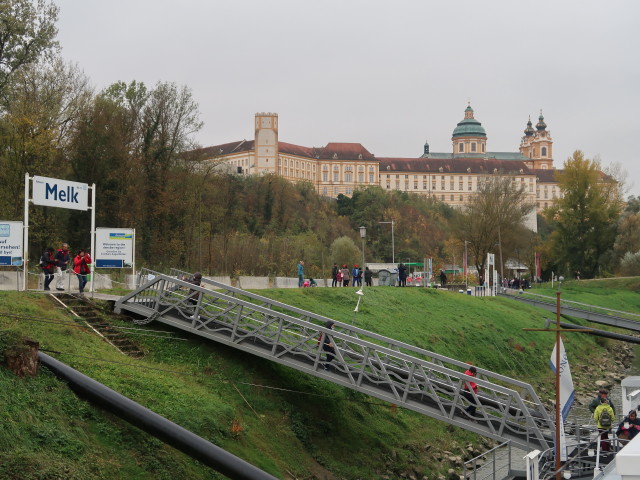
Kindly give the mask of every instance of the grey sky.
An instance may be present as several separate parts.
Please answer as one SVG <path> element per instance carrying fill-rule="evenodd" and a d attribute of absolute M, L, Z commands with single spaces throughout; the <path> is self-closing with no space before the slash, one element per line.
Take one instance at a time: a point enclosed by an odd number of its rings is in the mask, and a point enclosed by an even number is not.
<path fill-rule="evenodd" d="M 59 36 L 64 58 L 79 65 L 98 90 L 116 81 L 142 81 L 151 86 L 162 80 L 190 86 L 205 125 L 196 137 L 203 147 L 253 137 L 253 114 L 264 111 L 279 113 L 279 140 L 311 147 L 333 142 L 359 142 L 378 157 L 417 157 L 428 139 L 432 152 L 451 152 L 451 132 L 462 118 L 468 99 L 488 135 L 488 151 L 517 151 L 529 115 L 535 125 L 541 108 L 554 142 L 554 164 L 558 169 L 573 151 L 581 148 L 589 158 L 599 156 L 604 166 L 617 163 L 628 172 L 629 194 L 640 195 L 640 168 L 635 167 L 634 148 L 640 104 L 639 22 L 640 1 L 544 0 L 530 1 L 328 0 L 314 2 L 307 0 L 118 0 L 105 1 L 55 0 L 60 7 Z"/>

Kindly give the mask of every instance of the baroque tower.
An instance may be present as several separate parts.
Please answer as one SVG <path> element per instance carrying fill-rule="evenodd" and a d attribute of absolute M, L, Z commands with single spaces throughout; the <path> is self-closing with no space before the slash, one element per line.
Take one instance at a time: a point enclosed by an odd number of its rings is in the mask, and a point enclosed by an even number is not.
<path fill-rule="evenodd" d="M 527 167 L 535 169 L 553 169 L 553 162 L 552 147 L 553 141 L 550 135 L 550 132 L 546 130 L 547 125 L 541 112 L 534 131 L 530 117 L 524 132 L 519 149 L 521 154 L 529 159 L 525 163 Z"/>
<path fill-rule="evenodd" d="M 278 113 L 255 113 L 255 140 L 254 144 L 255 154 L 255 169 L 251 169 L 253 173 L 261 174 L 272 173 L 276 173 L 277 169 L 278 147 Z"/>

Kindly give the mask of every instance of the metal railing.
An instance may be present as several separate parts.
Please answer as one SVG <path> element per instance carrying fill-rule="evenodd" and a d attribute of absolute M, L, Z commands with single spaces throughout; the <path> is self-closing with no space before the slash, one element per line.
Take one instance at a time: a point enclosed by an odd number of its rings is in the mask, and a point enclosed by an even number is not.
<path fill-rule="evenodd" d="M 203 278 L 203 283 L 214 288 L 198 287 L 180 278 L 187 272 L 173 271 L 171 276 L 145 271 L 146 283 L 116 302 L 116 311 L 126 310 L 141 316 L 140 324 L 156 320 L 299 370 L 500 441 L 507 439 L 522 448 L 548 448 L 554 429 L 554 424 L 531 386 L 521 381 L 479 368 L 477 377 L 473 381 L 479 385 L 479 393 L 471 395 L 477 406 L 476 415 L 466 412 L 469 402 L 462 393 L 470 377 L 464 374 L 468 364 L 337 321 L 334 331 L 325 327 L 330 318 L 315 314 L 248 292 Z M 334 362 L 329 362 L 323 347 L 325 336 L 330 336 L 336 346 Z M 332 366 L 332 370 L 325 370 L 324 366 Z"/>

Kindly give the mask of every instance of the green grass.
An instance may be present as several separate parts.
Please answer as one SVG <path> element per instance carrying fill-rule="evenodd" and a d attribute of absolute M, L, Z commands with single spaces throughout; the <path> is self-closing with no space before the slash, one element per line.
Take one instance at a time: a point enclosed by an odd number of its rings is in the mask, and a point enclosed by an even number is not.
<path fill-rule="evenodd" d="M 0 315 L 0 349 L 16 334 L 38 340 L 42 349 L 58 352 L 51 355 L 279 478 L 306 478 L 313 474 L 326 478 L 373 479 L 390 470 L 393 477 L 412 469 L 431 477 L 452 467 L 437 460 L 437 453 L 447 450 L 461 455 L 469 442 L 483 442 L 480 437 L 322 380 L 214 343 L 174 330 L 174 340 L 130 335 L 148 355 L 141 361 L 122 356 L 88 330 L 68 324 L 45 323 L 41 320 L 71 321 L 69 316 L 40 294 L 5 292 L 0 293 L 0 311 L 28 315 L 30 320 Z M 157 440 L 80 399 L 43 367 L 36 378 L 19 379 L 2 367 L 0 371 L 0 408 L 4 428 L 0 430 L 0 478 L 29 479 L 82 478 L 183 479 L 218 478 L 212 471 Z M 547 313 L 501 298 L 480 298 L 429 289 L 376 287 L 366 290 L 356 317 L 353 312 L 357 299 L 353 288 L 336 288 L 263 290 L 256 293 L 305 309 L 454 358 L 465 361 L 548 388 L 552 386 L 552 377 L 547 365 L 555 336 L 542 332 L 526 332 L 523 328 L 541 328 Z M 564 340 L 573 365 L 594 365 L 604 352 L 593 337 L 573 335 Z M 631 303 L 637 292 L 603 285 Z M 167 326 L 153 322 L 147 329 L 171 331 Z"/>

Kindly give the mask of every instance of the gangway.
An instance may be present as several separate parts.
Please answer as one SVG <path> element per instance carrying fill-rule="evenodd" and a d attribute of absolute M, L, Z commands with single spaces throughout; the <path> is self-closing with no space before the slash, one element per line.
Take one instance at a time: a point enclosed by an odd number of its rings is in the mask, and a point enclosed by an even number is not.
<path fill-rule="evenodd" d="M 560 314 L 583 319 L 592 322 L 640 332 L 640 314 L 611 309 L 573 301 L 561 299 Z M 556 298 L 527 292 L 519 293 L 499 292 L 499 296 L 507 297 L 551 312 L 556 313 L 557 308 L 556 303 Z"/>
<path fill-rule="evenodd" d="M 171 276 L 147 271 L 144 284 L 115 303 L 115 312 L 126 311 L 140 317 L 141 324 L 157 321 L 284 365 L 496 440 L 501 441 L 510 440 L 514 445 L 526 450 L 536 449 L 547 450 L 553 442 L 555 425 L 531 385 L 478 367 L 476 381 L 480 392 L 474 396 L 478 409 L 472 418 L 465 410 L 469 403 L 462 394 L 465 383 L 471 378 L 464 374 L 468 364 L 335 320 L 335 329 L 326 328 L 326 323 L 334 320 L 227 285 L 203 278 L 203 283 L 210 288 L 196 286 L 182 279 L 182 275 L 177 273 Z M 336 357 L 330 370 L 325 370 L 326 358 L 321 346 L 326 335 L 330 335 L 336 347 Z"/>

